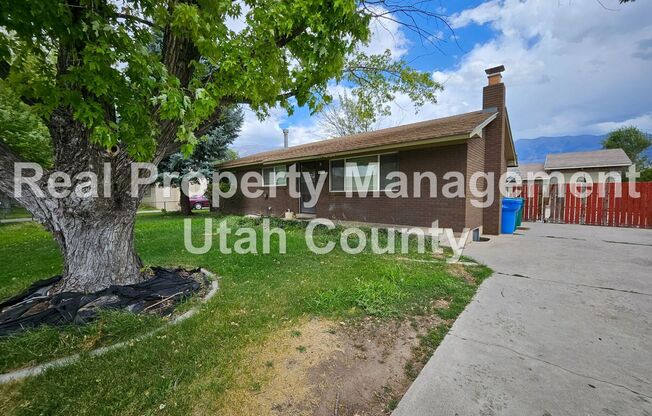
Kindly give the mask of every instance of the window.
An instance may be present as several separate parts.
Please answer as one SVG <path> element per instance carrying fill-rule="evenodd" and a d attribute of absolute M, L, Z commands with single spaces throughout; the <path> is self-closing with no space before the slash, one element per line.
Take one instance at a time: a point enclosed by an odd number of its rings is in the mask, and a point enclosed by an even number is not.
<path fill-rule="evenodd" d="M 385 176 L 390 173 L 398 170 L 398 155 L 395 153 L 391 154 L 377 155 L 343 159 L 331 160 L 330 165 L 330 190 L 335 192 L 352 191 L 376 191 L 385 188 L 387 184 L 397 181 L 396 177 L 388 181 Z"/>
<path fill-rule="evenodd" d="M 263 180 L 263 185 L 266 186 L 270 186 L 275 183 L 274 178 L 274 168 L 263 168 L 262 172 Z"/>
<path fill-rule="evenodd" d="M 345 174 L 344 163 L 344 159 L 331 161 L 330 168 L 330 191 L 344 191 L 344 180 Z"/>
<path fill-rule="evenodd" d="M 379 167 L 378 156 L 371 156 L 369 157 L 365 157 L 346 159 L 345 162 L 345 174 L 344 189 L 346 190 L 359 191 L 372 191 L 378 189 L 379 171 Z"/>
<path fill-rule="evenodd" d="M 279 165 L 272 167 L 262 169 L 263 183 L 264 186 L 287 186 L 287 171 L 285 165 Z"/>
<path fill-rule="evenodd" d="M 287 179 L 286 174 L 287 174 L 285 166 L 280 166 L 275 168 L 275 182 L 276 186 L 286 186 L 287 184 Z"/>
<path fill-rule="evenodd" d="M 398 154 L 396 153 L 390 154 L 380 155 L 380 189 L 384 190 L 388 190 L 387 186 L 392 183 L 398 182 L 399 178 L 392 176 L 391 180 L 386 177 L 391 173 L 399 171 L 398 162 Z M 396 185 L 392 188 L 395 188 L 399 185 Z"/>

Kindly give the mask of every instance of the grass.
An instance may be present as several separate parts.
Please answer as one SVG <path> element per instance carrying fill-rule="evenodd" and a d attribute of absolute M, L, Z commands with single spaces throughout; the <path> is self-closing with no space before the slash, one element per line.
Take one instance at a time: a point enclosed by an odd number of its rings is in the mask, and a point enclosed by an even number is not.
<path fill-rule="evenodd" d="M 0 220 L 9 219 L 15 219 L 32 218 L 32 214 L 27 211 L 24 207 L 20 206 L 12 206 L 10 210 L 6 211 L 4 210 L 0 210 Z M 160 209 L 150 204 L 143 203 L 138 207 L 138 211 L 160 211 Z"/>
<path fill-rule="evenodd" d="M 0 210 L 0 219 L 11 219 L 28 218 L 32 218 L 32 215 L 24 207 L 20 206 L 12 206 L 9 211 Z"/>
<path fill-rule="evenodd" d="M 48 361 L 80 352 L 87 352 L 101 346 L 131 339 L 137 334 L 148 332 L 161 326 L 163 321 L 154 316 L 144 316 L 114 311 L 106 311 L 95 321 L 86 325 L 58 328 L 47 326 L 18 335 L 7 337 L 0 342 L 0 371 L 4 372 L 16 366 Z"/>
<path fill-rule="evenodd" d="M 160 209 L 152 205 L 145 203 L 141 203 L 138 208 L 138 211 L 160 211 Z"/>
<path fill-rule="evenodd" d="M 136 343 L 125 349 L 110 352 L 100 358 L 84 356 L 80 362 L 65 368 L 48 370 L 43 375 L 0 387 L 0 414 L 161 414 L 184 415 L 192 412 L 198 399 L 214 407 L 201 412 L 219 412 L 221 396 L 235 385 L 243 370 L 241 364 L 245 352 L 279 329 L 290 326 L 310 316 L 319 316 L 352 321 L 369 315 L 384 318 L 399 318 L 432 312 L 432 300 L 449 299 L 450 308 L 435 310 L 444 319 L 453 319 L 462 311 L 489 270 L 483 267 L 468 268 L 478 283 L 470 283 L 454 275 L 446 264 L 399 261 L 400 257 L 431 258 L 428 254 L 375 255 L 368 250 L 356 255 L 348 255 L 338 248 L 325 256 L 309 252 L 304 239 L 304 224 L 274 221 L 285 229 L 287 237 L 287 254 L 221 255 L 214 240 L 214 249 L 203 255 L 192 255 L 184 249 L 182 217 L 172 214 L 152 214 L 138 217 L 135 232 L 137 249 L 147 265 L 206 267 L 222 277 L 221 288 L 217 296 L 201 307 L 200 313 L 176 326 L 163 328 L 156 336 Z M 0 367 L 5 370 L 48 360 L 125 339 L 162 325 L 161 319 L 114 312 L 87 326 L 67 328 L 42 328 L 0 340 Z M 61 272 L 61 259 L 53 239 L 35 223 L 0 225 L 0 299 L 16 294 L 35 281 Z M 448 329 L 437 328 L 421 341 L 420 359 L 427 359 Z M 212 214 L 202 213 L 193 217 L 193 239 L 198 246 L 204 238 L 203 220 Z M 252 226 L 262 235 L 260 220 L 233 216 L 223 218 L 232 226 Z M 341 230 L 319 230 L 315 240 L 318 245 L 338 240 Z M 237 237 L 231 235 L 227 244 L 231 248 Z M 278 246 L 277 238 L 272 238 L 272 249 Z M 259 237 L 258 250 L 263 248 Z M 252 392 L 261 389 L 252 385 Z"/>

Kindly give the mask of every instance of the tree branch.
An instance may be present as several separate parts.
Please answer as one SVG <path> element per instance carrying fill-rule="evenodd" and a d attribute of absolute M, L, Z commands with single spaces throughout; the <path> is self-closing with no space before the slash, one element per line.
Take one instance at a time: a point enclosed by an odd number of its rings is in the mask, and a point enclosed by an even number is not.
<path fill-rule="evenodd" d="M 48 221 L 49 211 L 45 203 L 44 198 L 39 197 L 30 186 L 23 186 L 21 189 L 21 196 L 17 197 L 14 187 L 15 167 L 16 163 L 26 162 L 13 152 L 7 145 L 0 141 L 0 191 L 8 195 L 13 198 L 34 215 L 35 218 L 44 223 Z M 38 187 L 45 194 L 46 183 L 43 178 L 36 182 Z M 48 176 L 45 170 L 43 177 Z"/>
<path fill-rule="evenodd" d="M 437 43 L 444 40 L 435 34 L 425 28 L 431 26 L 438 27 L 440 23 L 444 25 L 446 29 L 454 35 L 454 30 L 446 18 L 435 10 L 433 11 L 428 9 L 427 3 L 432 3 L 436 7 L 440 6 L 439 1 L 425 0 L 417 0 L 405 5 L 405 2 L 395 3 L 386 0 L 362 0 L 361 4 L 363 11 L 376 20 L 382 25 L 382 20 L 390 21 L 403 27 L 417 35 L 422 44 L 428 43 L 441 52 L 443 52 Z M 424 25 L 417 22 L 417 18 L 425 19 L 435 24 Z M 455 42 L 461 50 L 461 47 L 454 36 L 453 36 Z"/>
<path fill-rule="evenodd" d="M 135 16 L 123 13 L 115 13 L 112 17 L 119 19 L 132 20 L 139 23 L 146 25 L 150 27 L 160 29 L 161 27 L 152 22 L 142 18 Z"/>
<path fill-rule="evenodd" d="M 278 48 L 284 47 L 299 36 L 304 33 L 306 29 L 305 25 L 299 25 L 292 30 L 289 34 L 278 37 L 275 43 Z"/>
<path fill-rule="evenodd" d="M 162 54 L 162 62 L 165 66 L 169 74 L 175 77 L 179 80 L 181 88 L 186 91 L 194 73 L 194 66 L 190 63 L 200 59 L 200 54 L 198 49 L 188 36 L 176 33 L 172 29 L 169 23 L 165 29 L 163 37 Z M 160 131 L 159 144 L 154 156 L 153 162 L 157 164 L 173 151 L 172 149 L 179 146 L 175 142 L 177 132 L 180 122 L 168 120 L 159 120 Z M 187 3 L 195 3 L 191 0 Z"/>
<path fill-rule="evenodd" d="M 203 136 L 209 132 L 217 125 L 223 114 L 224 105 L 220 105 L 211 116 L 206 119 L 195 132 L 195 136 L 199 137 Z"/>

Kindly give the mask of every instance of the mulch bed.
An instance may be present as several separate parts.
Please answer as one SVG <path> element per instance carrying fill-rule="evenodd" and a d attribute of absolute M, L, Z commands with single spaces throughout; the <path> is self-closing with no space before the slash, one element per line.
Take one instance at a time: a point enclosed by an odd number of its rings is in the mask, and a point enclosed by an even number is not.
<path fill-rule="evenodd" d="M 136 313 L 153 313 L 162 316 L 170 314 L 178 303 L 207 288 L 209 284 L 207 277 L 199 270 L 169 269 L 154 267 L 147 271 L 147 280 L 133 285 L 115 286 L 93 293 L 68 292 L 50 295 L 49 291 L 63 277 L 59 276 L 36 282 L 23 293 L 0 304 L 0 337 L 45 324 L 57 325 L 84 324 L 98 317 L 99 311 L 107 309 L 124 310 Z"/>

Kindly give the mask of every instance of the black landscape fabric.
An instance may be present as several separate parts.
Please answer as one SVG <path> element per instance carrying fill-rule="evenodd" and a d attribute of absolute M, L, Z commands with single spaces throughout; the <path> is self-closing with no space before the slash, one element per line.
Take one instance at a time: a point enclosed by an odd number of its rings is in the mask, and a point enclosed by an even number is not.
<path fill-rule="evenodd" d="M 195 277 L 201 275 L 199 269 L 188 271 L 181 269 L 152 268 L 153 276 L 147 280 L 133 285 L 115 286 L 93 293 L 87 294 L 75 292 L 69 292 L 48 296 L 47 291 L 62 278 L 58 276 L 37 282 L 23 293 L 0 304 L 0 337 L 44 324 L 55 325 L 80 324 L 88 322 L 96 318 L 101 309 L 121 309 L 136 313 L 151 309 L 160 314 L 168 313 L 175 303 L 190 296 L 201 289 L 202 283 Z"/>

